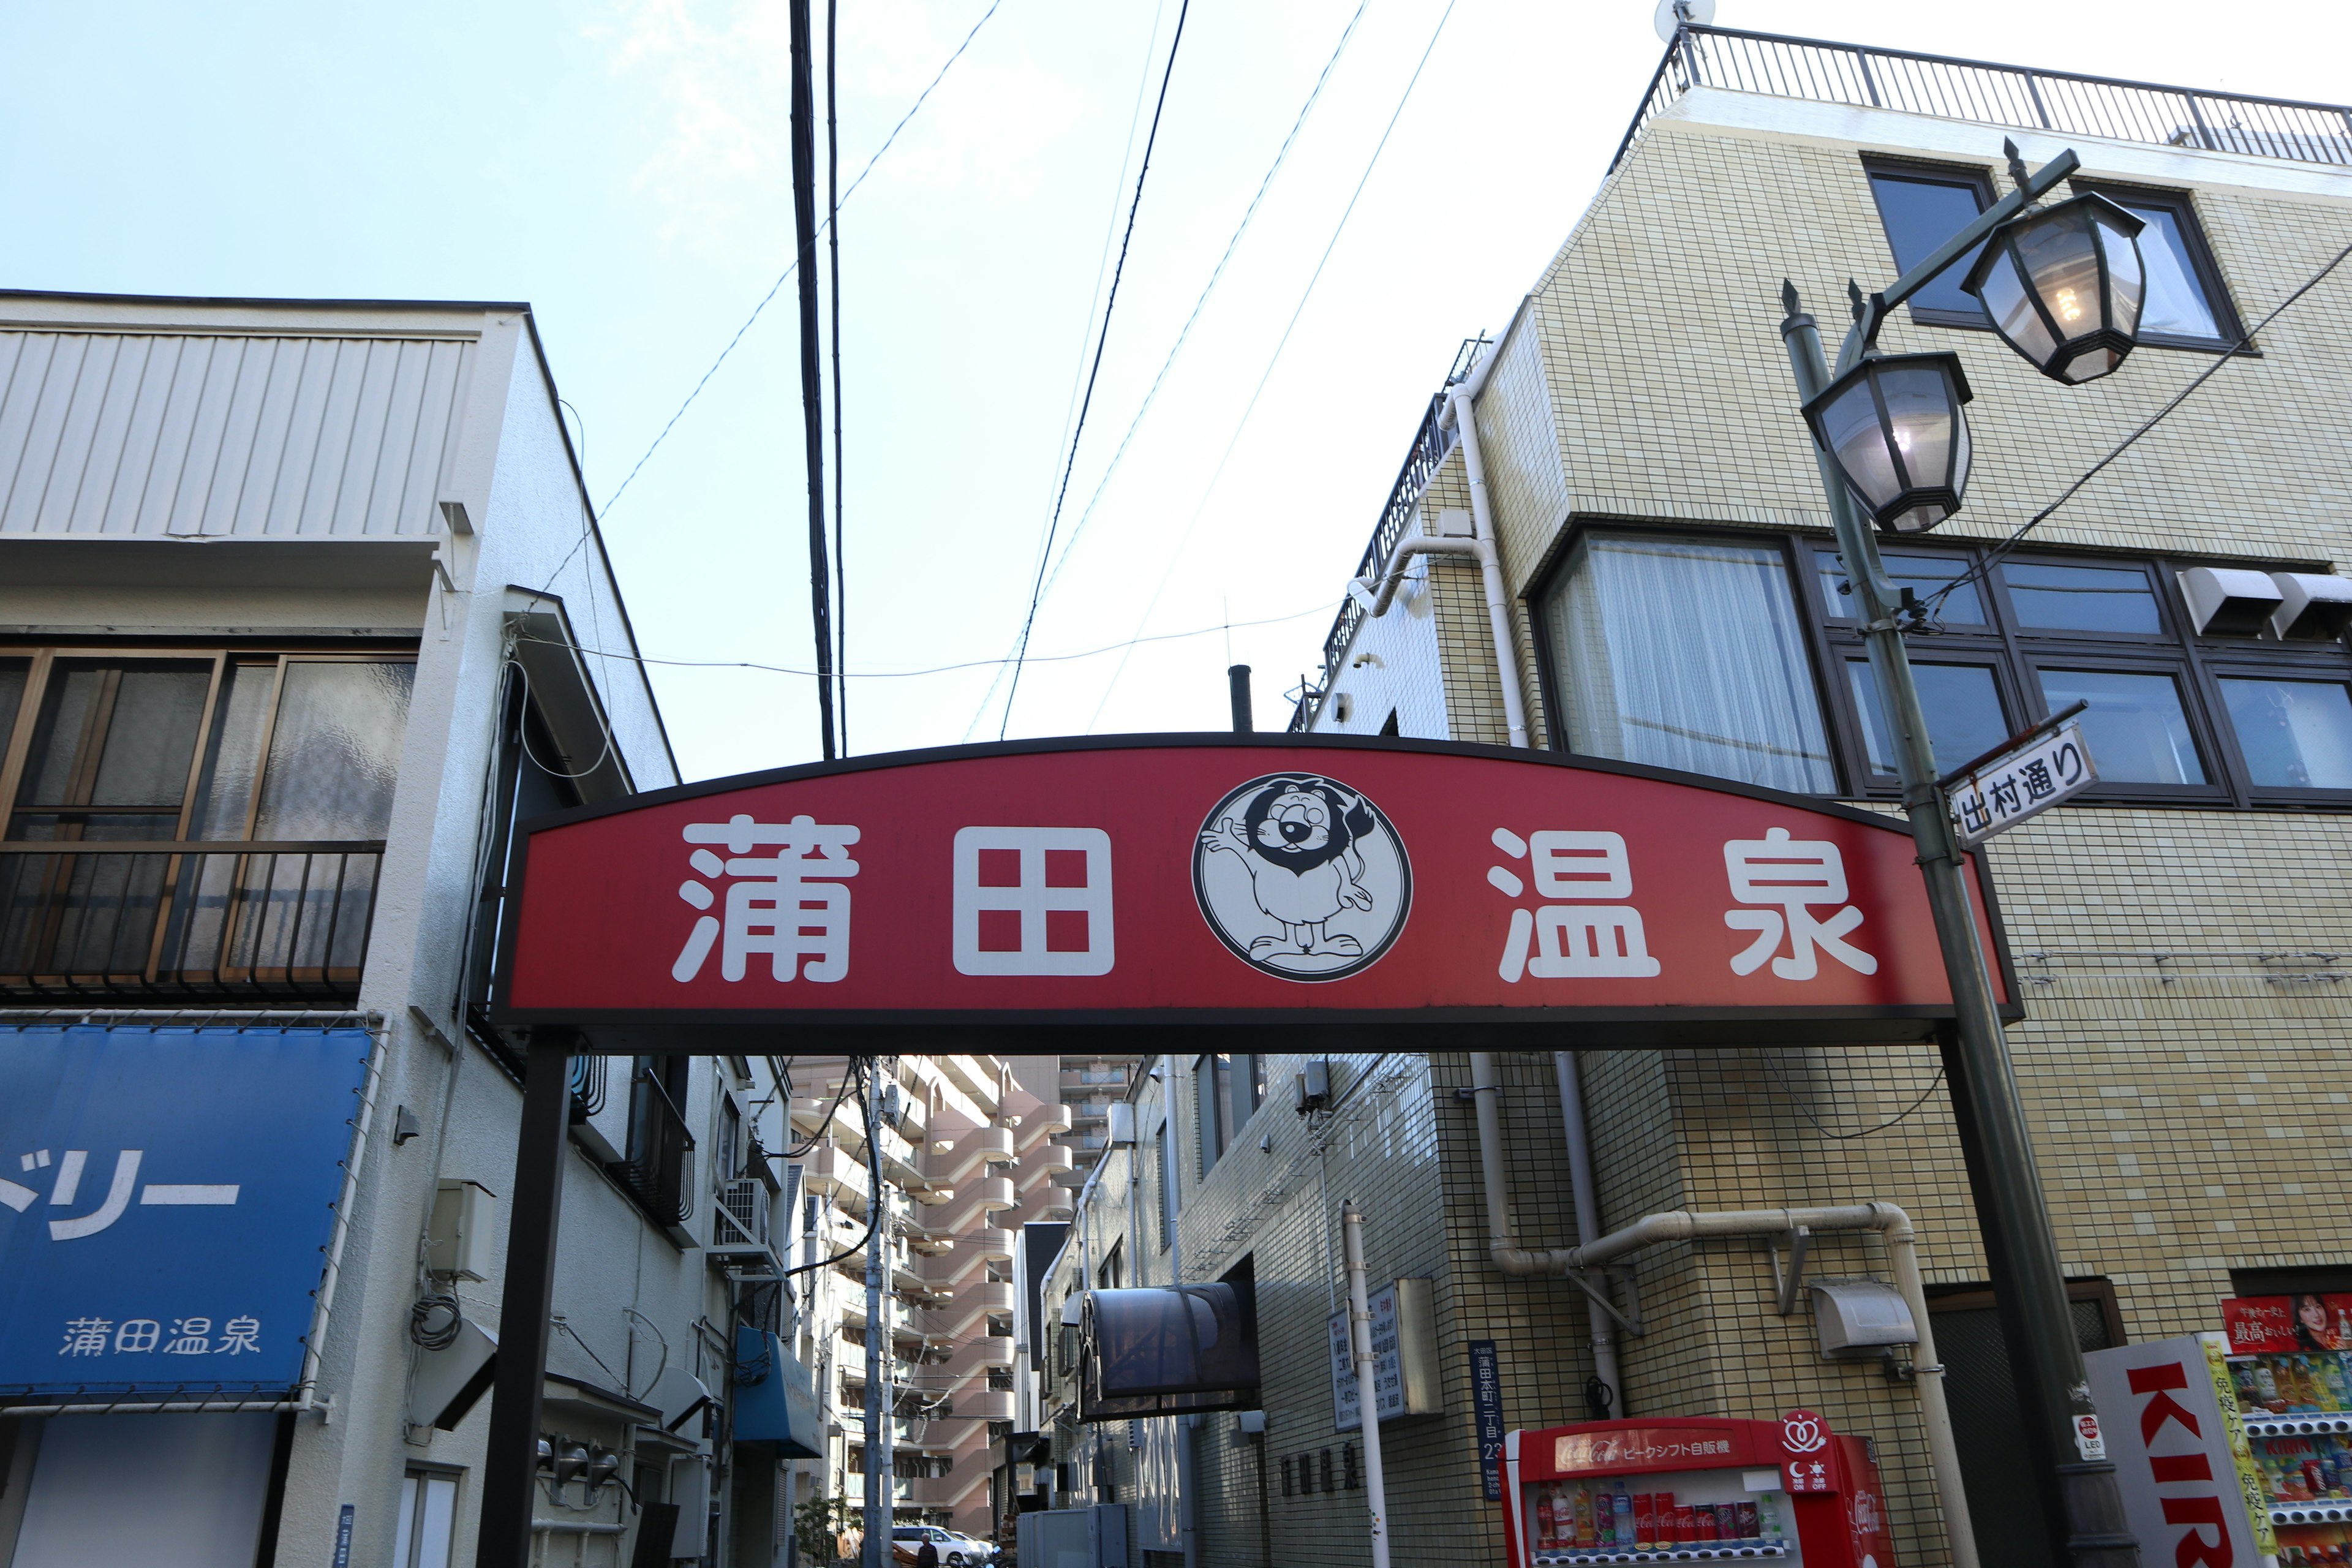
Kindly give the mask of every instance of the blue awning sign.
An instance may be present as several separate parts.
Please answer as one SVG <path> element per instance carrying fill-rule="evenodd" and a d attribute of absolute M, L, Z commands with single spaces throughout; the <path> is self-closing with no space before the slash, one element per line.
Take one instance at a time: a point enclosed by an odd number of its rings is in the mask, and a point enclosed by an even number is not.
<path fill-rule="evenodd" d="M 87 1028 L 0 1028 L 0 1393 L 22 1397 L 84 1394 L 256 1396 L 286 1393 L 299 1383 L 372 1039 L 365 1029 Z"/>

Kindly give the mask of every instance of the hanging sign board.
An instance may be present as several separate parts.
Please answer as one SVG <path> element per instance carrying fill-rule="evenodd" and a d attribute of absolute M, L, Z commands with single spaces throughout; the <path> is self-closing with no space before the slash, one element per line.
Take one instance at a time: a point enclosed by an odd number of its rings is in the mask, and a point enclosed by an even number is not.
<path fill-rule="evenodd" d="M 500 968 L 498 1017 L 510 1024 L 648 1026 L 1313 1021 L 1317 1023 L 1710 1019 L 1752 1032 L 1761 1019 L 1802 1020 L 1813 1042 L 1840 1038 L 1823 1020 L 1948 1017 L 1952 1005 L 1910 836 L 1899 823 L 1822 801 L 1633 765 L 1439 742 L 1195 735 L 960 748 L 796 769 L 651 794 L 532 823 Z M 1990 915 L 1979 931 L 2000 952 Z"/>
<path fill-rule="evenodd" d="M 2097 782 L 2097 774 L 2078 723 L 2069 721 L 2027 744 L 1982 763 L 1952 785 L 1947 795 L 1961 844 L 1971 847 L 2087 789 Z"/>
<path fill-rule="evenodd" d="M 1402 1279 L 1368 1294 L 1378 1418 L 1383 1422 L 1402 1416 L 1443 1413 L 1437 1370 L 1433 1286 L 1428 1279 Z M 1348 1310 L 1344 1307 L 1329 1315 L 1328 1324 L 1335 1408 L 1335 1431 L 1359 1430 L 1362 1426 L 1360 1391 L 1350 1339 Z"/>
<path fill-rule="evenodd" d="M 0 1395 L 144 1397 L 196 1390 L 208 1397 L 283 1396 L 299 1384 L 372 1040 L 364 1030 L 0 1027 Z"/>

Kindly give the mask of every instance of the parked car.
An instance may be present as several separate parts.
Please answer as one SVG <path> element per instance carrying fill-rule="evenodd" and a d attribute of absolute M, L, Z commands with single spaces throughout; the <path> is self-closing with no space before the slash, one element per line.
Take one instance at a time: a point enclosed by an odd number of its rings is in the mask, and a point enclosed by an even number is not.
<path fill-rule="evenodd" d="M 997 1552 L 993 1545 L 941 1527 L 926 1525 L 895 1526 L 893 1532 L 894 1551 L 911 1554 L 919 1551 L 920 1544 L 927 1539 L 936 1547 L 942 1568 L 982 1568 Z"/>

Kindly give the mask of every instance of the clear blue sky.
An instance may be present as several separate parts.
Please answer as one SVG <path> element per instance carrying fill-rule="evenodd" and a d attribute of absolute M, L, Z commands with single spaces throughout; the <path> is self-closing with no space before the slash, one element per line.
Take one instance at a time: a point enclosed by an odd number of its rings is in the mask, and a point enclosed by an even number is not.
<path fill-rule="evenodd" d="M 9 150 L 0 283 L 25 288 L 188 294 L 514 299 L 533 303 L 564 394 L 582 414 L 592 494 L 604 503 L 791 256 L 784 0 L 423 4 L 395 9 L 257 4 L 11 6 L 0 67 L 0 143 Z M 1049 656 L 1231 622 L 1289 620 L 1030 668 L 1012 733 L 1223 727 L 1226 663 L 1254 663 L 1262 719 L 1307 668 L 1419 416 L 1463 337 L 1503 322 L 1588 200 L 1658 59 L 1648 0 L 1460 0 L 1252 417 L 1240 418 L 1446 1 L 1366 0 L 1356 34 L 1045 604 L 1033 649 Z M 876 672 L 1003 658 L 1018 632 L 1112 233 L 1181 0 L 1007 0 L 844 213 L 851 668 Z M 604 521 L 647 654 L 805 667 L 810 660 L 794 315 L 789 284 Z M 1064 530 L 1067 537 L 1358 0 L 1193 0 Z M 2351 97 L 2352 22 L 2343 6 L 2216 9 L 2123 0 L 1894 6 L 1864 0 L 1721 0 L 1724 25 L 2334 102 Z M 841 0 L 844 180 L 863 164 L 989 0 Z M 699 777 L 807 760 L 817 747 L 809 681 L 765 673 L 662 668 L 655 675 L 685 769 Z M 865 752 L 995 736 L 989 669 L 852 683 L 852 746 Z"/>

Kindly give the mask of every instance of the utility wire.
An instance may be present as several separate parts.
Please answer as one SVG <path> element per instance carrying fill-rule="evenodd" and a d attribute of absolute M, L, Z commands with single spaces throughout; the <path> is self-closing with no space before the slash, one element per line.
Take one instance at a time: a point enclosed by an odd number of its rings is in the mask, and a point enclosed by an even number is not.
<path fill-rule="evenodd" d="M 814 252 L 817 225 L 814 210 L 814 95 L 810 0 L 790 0 L 791 96 L 790 135 L 798 271 L 799 360 L 807 508 L 807 530 L 812 623 L 816 664 L 821 677 L 816 691 L 823 758 L 829 762 L 837 756 L 834 670 L 833 598 L 825 512 L 824 396 Z"/>
<path fill-rule="evenodd" d="M 1939 1064 L 1929 1084 L 1910 1105 L 1895 1115 L 1874 1126 L 1851 1132 L 1835 1132 L 1822 1123 L 1782 1076 L 1769 1051 L 1760 1053 L 1767 1069 L 1803 1118 L 1821 1135 L 1835 1141 L 1850 1141 L 1872 1135 L 1894 1127 L 1919 1110 L 1943 1083 L 1943 1068 Z"/>
<path fill-rule="evenodd" d="M 1032 655 L 1028 662 L 1041 663 L 1075 661 L 1122 651 L 1139 642 L 1181 640 L 1224 631 L 1280 624 L 1332 612 L 1336 605 L 1328 603 L 1280 616 L 1141 637 L 1092 649 L 1059 655 Z M 620 653 L 544 638 L 517 635 L 512 640 L 570 648 L 582 655 L 622 660 L 637 664 L 686 668 L 744 668 L 805 678 L 816 677 L 817 671 L 750 661 L 668 659 L 646 657 L 635 653 Z M 917 669 L 842 673 L 845 679 L 911 679 L 1010 664 L 1010 658 L 973 660 Z"/>
<path fill-rule="evenodd" d="M 608 513 L 662 443 L 782 287 L 793 276 L 798 265 L 797 255 L 766 292 L 606 502 L 603 510 Z M 903 115 L 835 205 L 836 212 L 862 184 L 988 21 L 1001 6 L 1003 0 L 994 0 Z"/>
<path fill-rule="evenodd" d="M 2258 322 L 2242 332 L 2228 350 L 2076 479 L 2053 500 L 1990 550 L 1976 566 L 1917 602 L 1921 610 L 1929 612 L 1961 586 L 1987 579 L 1991 569 L 2011 553 L 2029 532 L 2044 521 L 2223 368 L 2238 357 L 2262 331 L 2335 271 L 2352 253 L 2352 245 L 2347 245 Z"/>
<path fill-rule="evenodd" d="M 1180 12 L 1144 151 L 1094 354 L 1051 520 L 1039 555 L 1037 572 L 1014 658 L 999 737 L 1003 740 L 1017 695 L 1020 673 L 1034 622 L 1055 537 L 1108 341 L 1111 321 L 1169 89 L 1189 11 L 1189 0 L 1184 0 Z"/>
<path fill-rule="evenodd" d="M 1360 0 L 1255 192 L 1102 475 L 1044 585 L 1049 595 L 1148 413 L 1230 261 L 1369 5 L 1369 0 Z"/>
<path fill-rule="evenodd" d="M 1190 539 L 1194 532 L 1320 279 L 1454 10 L 1455 0 L 1449 0 L 1374 150 L 1293 313 L 1234 428 L 1138 624 L 1139 634 L 1156 607 Z M 1108 682 L 1087 729 L 1091 732 L 1128 663 L 1123 658 Z M 1139 636 L 1127 646 L 1151 640 Z"/>
<path fill-rule="evenodd" d="M 839 208 L 840 205 L 837 109 L 837 0 L 827 0 L 826 87 L 827 116 L 828 213 L 825 226 L 829 247 L 830 352 L 834 459 L 833 553 L 835 583 L 833 613 L 836 648 L 834 666 L 837 672 L 846 668 L 846 603 L 844 523 L 843 422 L 841 399 Z M 845 756 L 849 752 L 846 679 L 836 679 L 835 697 L 841 752 Z"/>

